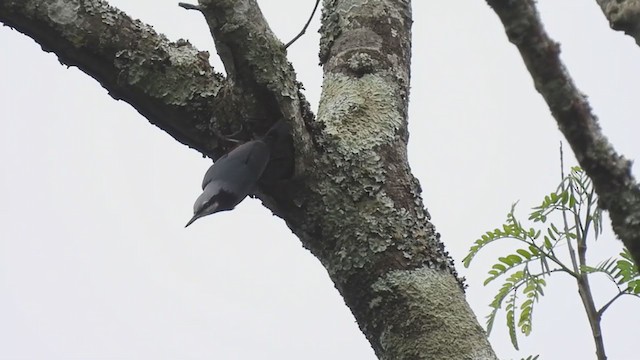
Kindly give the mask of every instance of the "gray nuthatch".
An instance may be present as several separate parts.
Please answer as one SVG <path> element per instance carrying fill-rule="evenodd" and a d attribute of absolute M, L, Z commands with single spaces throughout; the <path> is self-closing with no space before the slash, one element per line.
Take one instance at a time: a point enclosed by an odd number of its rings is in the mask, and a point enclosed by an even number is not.
<path fill-rule="evenodd" d="M 197 219 L 217 212 L 231 210 L 249 194 L 254 191 L 263 174 L 268 167 L 270 182 L 274 173 L 280 178 L 291 174 L 293 168 L 282 169 L 283 158 L 290 158 L 283 163 L 288 166 L 293 163 L 293 152 L 290 128 L 284 121 L 280 121 L 271 127 L 264 137 L 243 144 L 238 146 L 215 161 L 205 174 L 202 184 L 203 193 L 197 199 L 194 204 L 194 214 L 185 227 L 189 226 Z M 291 147 L 283 147 L 282 143 L 291 145 Z"/>

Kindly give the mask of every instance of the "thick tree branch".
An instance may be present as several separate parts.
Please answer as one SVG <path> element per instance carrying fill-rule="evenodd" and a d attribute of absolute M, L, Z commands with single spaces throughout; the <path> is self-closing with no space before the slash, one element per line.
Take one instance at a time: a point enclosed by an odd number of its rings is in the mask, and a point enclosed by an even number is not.
<path fill-rule="evenodd" d="M 580 165 L 593 181 L 602 208 L 609 211 L 614 231 L 631 253 L 636 263 L 640 265 L 640 189 L 631 172 L 631 162 L 619 155 L 603 134 L 585 96 L 578 90 L 559 56 L 559 45 L 549 38 L 541 22 L 533 0 L 512 1 L 508 0 L 489 0 L 488 2 L 500 18 L 505 28 L 509 40 L 516 45 L 533 79 L 536 88 L 546 101 L 562 132 L 569 143 Z"/>
<path fill-rule="evenodd" d="M 0 0 L 0 21 L 32 38 L 42 46 L 43 50 L 55 53 L 63 64 L 77 67 L 97 80 L 116 99 L 121 99 L 129 103 L 151 122 L 164 130 L 180 142 L 213 157 L 221 152 L 209 128 L 211 114 L 226 113 L 239 107 L 238 95 L 226 90 L 224 78 L 213 70 L 208 61 L 209 53 L 199 51 L 186 41 L 171 42 L 148 26 L 130 17 L 103 1 L 73 1 L 63 0 L 48 2 L 33 0 Z"/>
<path fill-rule="evenodd" d="M 285 119 L 293 125 L 297 152 L 301 156 L 297 156 L 296 169 L 297 174 L 304 172 L 305 164 L 304 159 L 310 156 L 311 139 L 305 127 L 305 122 L 308 127 L 312 126 L 311 121 L 313 117 L 297 83 L 293 69 L 287 59 L 284 46 L 271 31 L 255 0 L 200 0 L 197 8 L 204 16 L 209 26 L 218 53 L 225 67 L 229 79 L 239 91 L 252 95 L 257 105 L 251 116 L 269 119 Z"/>
<path fill-rule="evenodd" d="M 640 0 L 596 0 L 610 24 L 611 28 L 621 31 L 635 39 L 636 44 L 640 45 Z"/>
<path fill-rule="evenodd" d="M 164 130 L 179 141 L 215 159 L 226 150 L 227 142 L 218 143 L 216 134 L 227 133 L 242 127 L 245 131 L 242 138 L 248 138 L 255 134 L 263 134 L 274 121 L 281 118 L 289 119 L 298 135 L 297 148 L 301 154 L 308 148 L 309 139 L 302 124 L 313 117 L 295 79 L 295 74 L 287 61 L 281 44 L 270 31 L 255 1 L 207 2 L 200 5 L 206 15 L 218 10 L 212 31 L 217 34 L 216 43 L 219 49 L 227 48 L 236 51 L 231 68 L 243 71 L 230 81 L 214 71 L 208 62 L 208 52 L 200 52 L 185 40 L 172 43 L 148 26 L 101 1 L 81 1 L 61 0 L 45 3 L 35 0 L 0 0 L 0 21 L 31 37 L 43 46 L 44 51 L 54 52 L 64 64 L 77 67 L 97 80 L 107 89 L 112 97 L 128 102 L 151 122 Z M 262 197 L 273 210 L 277 210 L 276 201 L 269 197 Z M 296 167 L 299 173 L 305 168 L 300 160 Z M 280 196 L 280 202 L 290 202 L 289 196 Z M 264 190 L 263 194 L 276 192 L 272 188 Z M 235 10 L 244 12 L 238 16 Z"/>

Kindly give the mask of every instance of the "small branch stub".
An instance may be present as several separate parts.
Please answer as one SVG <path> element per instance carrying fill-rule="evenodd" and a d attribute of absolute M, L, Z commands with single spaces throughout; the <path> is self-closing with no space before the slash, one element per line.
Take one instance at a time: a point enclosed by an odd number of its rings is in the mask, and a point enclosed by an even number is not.
<path fill-rule="evenodd" d="M 185 9 L 190 10 L 196 10 L 201 12 L 203 10 L 197 5 L 181 2 L 179 2 L 178 5 L 179 6 Z"/>

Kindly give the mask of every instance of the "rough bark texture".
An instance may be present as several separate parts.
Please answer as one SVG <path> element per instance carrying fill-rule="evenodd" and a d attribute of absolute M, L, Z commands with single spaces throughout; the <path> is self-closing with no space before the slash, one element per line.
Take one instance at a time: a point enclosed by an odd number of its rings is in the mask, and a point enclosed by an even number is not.
<path fill-rule="evenodd" d="M 296 153 L 296 176 L 288 181 L 262 188 L 260 195 L 265 205 L 285 220 L 304 245 L 322 262 L 380 359 L 496 359 L 484 333 L 465 300 L 461 283 L 423 205 L 418 181 L 411 174 L 407 160 L 407 114 L 409 83 L 411 10 L 409 0 L 329 0 L 324 3 L 320 56 L 326 72 L 317 120 L 310 113 L 281 43 L 274 37 L 254 0 L 200 0 L 199 8 L 208 23 L 228 75 L 226 79 L 212 71 L 205 56 L 183 40 L 173 44 L 143 24 L 97 0 L 0 0 L 0 20 L 33 38 L 67 64 L 76 66 L 98 80 L 113 96 L 129 102 L 147 118 L 180 141 L 210 156 L 220 153 L 214 132 L 243 125 L 245 136 L 262 132 L 273 122 L 284 117 L 294 127 Z"/>
<path fill-rule="evenodd" d="M 411 175 L 407 159 L 407 116 L 411 43 L 410 39 L 411 11 L 409 1 L 341 1 L 329 0 L 324 2 L 321 36 L 320 60 L 324 67 L 323 91 L 318 112 L 318 119 L 324 126 L 322 141 L 325 150 L 317 159 L 309 183 L 313 199 L 304 209 L 307 219 L 315 219 L 314 228 L 305 229 L 310 238 L 300 237 L 324 264 L 380 359 L 475 359 L 494 358 L 483 331 L 470 311 L 455 277 L 455 272 L 423 205 L 417 180 Z"/>
<path fill-rule="evenodd" d="M 610 24 L 611 28 L 621 31 L 635 39 L 636 44 L 640 45 L 640 0 L 596 0 Z"/>
<path fill-rule="evenodd" d="M 559 57 L 560 49 L 558 44 L 550 39 L 543 27 L 533 0 L 512 1 L 508 0 L 488 0 L 489 4 L 495 11 L 504 25 L 508 38 L 518 49 L 533 79 L 537 91 L 543 96 L 566 139 L 569 143 L 580 165 L 593 181 L 595 189 L 599 197 L 599 206 L 608 211 L 612 222 L 613 230 L 630 252 L 636 263 L 640 265 L 640 188 L 631 172 L 631 163 L 616 152 L 602 132 L 597 119 L 593 114 L 585 96 L 578 90 Z"/>
<path fill-rule="evenodd" d="M 222 76 L 214 72 L 208 61 L 209 53 L 199 51 L 186 41 L 171 42 L 147 25 L 133 19 L 102 1 L 0 1 L 0 21 L 31 37 L 41 45 L 44 51 L 55 53 L 63 64 L 77 67 L 97 80 L 107 89 L 112 97 L 126 101 L 134 107 L 151 122 L 164 130 L 177 140 L 211 156 L 217 143 L 205 125 L 209 120 L 201 117 L 223 108 L 232 108 L 238 105 L 229 96 L 223 96 L 224 80 Z"/>

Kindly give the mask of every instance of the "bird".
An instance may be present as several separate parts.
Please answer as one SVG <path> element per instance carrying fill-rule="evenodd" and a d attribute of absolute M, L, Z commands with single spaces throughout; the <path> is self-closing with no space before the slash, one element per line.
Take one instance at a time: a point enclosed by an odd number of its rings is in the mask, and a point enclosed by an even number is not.
<path fill-rule="evenodd" d="M 293 162 L 292 141 L 289 125 L 281 119 L 273 125 L 262 138 L 247 142 L 236 147 L 215 161 L 205 173 L 202 184 L 203 193 L 196 199 L 193 207 L 194 215 L 185 226 L 186 228 L 199 218 L 218 212 L 232 210 L 248 195 L 256 189 L 266 168 L 269 168 L 268 175 L 269 181 L 273 181 L 274 176 L 280 178 L 290 175 L 292 166 Z M 281 145 L 284 143 L 291 143 L 291 148 Z M 277 170 L 281 168 L 285 170 Z"/>

